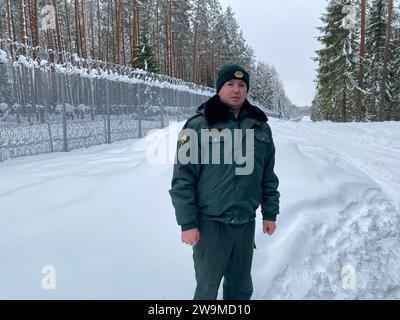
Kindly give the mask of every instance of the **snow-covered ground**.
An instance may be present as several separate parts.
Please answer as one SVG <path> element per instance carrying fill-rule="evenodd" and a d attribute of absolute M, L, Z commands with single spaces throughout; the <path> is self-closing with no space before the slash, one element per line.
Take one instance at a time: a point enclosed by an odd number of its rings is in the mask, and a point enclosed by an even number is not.
<path fill-rule="evenodd" d="M 190 247 L 182 244 L 168 192 L 172 173 L 172 164 L 156 162 L 162 158 L 173 160 L 177 133 L 183 122 L 140 140 L 132 140 L 70 152 L 23 158 L 0 163 L 0 298 L 79 299 L 192 299 L 195 284 Z M 253 265 L 254 299 L 400 299 L 400 156 L 400 122 L 360 124 L 313 123 L 309 121 L 294 122 L 270 119 L 277 150 L 276 171 L 280 179 L 281 209 L 275 234 L 270 238 L 261 232 L 261 215 L 257 220 L 256 248 Z M 50 275 L 43 266 L 54 266 L 56 289 L 44 290 L 41 282 Z"/>

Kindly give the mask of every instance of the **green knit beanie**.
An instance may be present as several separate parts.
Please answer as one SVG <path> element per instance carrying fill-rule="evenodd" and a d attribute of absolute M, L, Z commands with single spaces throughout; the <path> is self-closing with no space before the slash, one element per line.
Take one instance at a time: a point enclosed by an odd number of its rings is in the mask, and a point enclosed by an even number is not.
<path fill-rule="evenodd" d="M 233 79 L 239 79 L 245 81 L 247 85 L 247 91 L 249 91 L 249 86 L 250 78 L 249 74 L 245 69 L 240 66 L 236 64 L 226 64 L 219 70 L 218 74 L 218 78 L 216 84 L 216 89 L 218 94 L 221 88 L 224 84 L 226 82 Z"/>

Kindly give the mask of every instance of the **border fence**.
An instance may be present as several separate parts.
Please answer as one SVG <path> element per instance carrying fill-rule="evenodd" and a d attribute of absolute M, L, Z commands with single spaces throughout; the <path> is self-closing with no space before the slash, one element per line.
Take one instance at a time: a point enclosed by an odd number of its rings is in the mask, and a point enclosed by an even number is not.
<path fill-rule="evenodd" d="M 20 57 L 19 62 L 0 63 L 0 161 L 17 157 L 70 150 L 129 139 L 141 138 L 150 130 L 167 126 L 170 121 L 181 121 L 189 117 L 203 101 L 213 94 L 212 90 L 189 84 L 184 86 L 166 82 L 154 81 L 126 76 L 103 70 L 99 72 L 95 69 L 83 69 L 48 66 L 41 66 L 38 62 L 28 61 L 24 57 Z"/>
<path fill-rule="evenodd" d="M 0 39 L 0 161 L 25 156 L 57 152 L 65 152 L 81 148 L 124 140 L 144 137 L 149 130 L 166 127 L 172 121 L 182 121 L 194 113 L 197 107 L 215 93 L 214 89 L 190 83 L 164 75 L 156 74 L 103 61 L 79 58 L 75 53 L 57 52 L 40 48 L 35 48 L 19 43 L 11 43 L 9 39 Z M 281 117 L 275 111 L 266 109 L 253 102 L 264 110 L 268 116 Z"/>

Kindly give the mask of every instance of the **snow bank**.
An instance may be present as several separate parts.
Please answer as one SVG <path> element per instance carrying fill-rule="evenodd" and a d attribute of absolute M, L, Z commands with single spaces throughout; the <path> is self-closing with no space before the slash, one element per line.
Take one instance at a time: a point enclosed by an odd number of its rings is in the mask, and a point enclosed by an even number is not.
<path fill-rule="evenodd" d="M 149 138 L 127 141 L 70 152 L 10 160 L 0 164 L 0 247 L 1 253 L 0 298 L 77 299 L 192 299 L 195 282 L 190 248 L 182 244 L 168 192 L 172 173 L 172 165 L 148 161 L 146 157 L 167 158 L 174 154 L 176 137 L 183 123 L 156 132 Z M 364 125 L 281 121 L 271 119 L 271 124 L 277 150 L 277 162 L 276 171 L 280 179 L 281 213 L 277 222 L 278 228 L 272 238 L 261 233 L 260 214 L 257 220 L 256 248 L 253 265 L 254 299 L 400 299 L 400 249 L 398 192 L 400 180 L 399 123 L 369 124 Z M 57 278 L 55 290 L 43 290 L 41 269 L 47 265 L 54 266 Z"/>

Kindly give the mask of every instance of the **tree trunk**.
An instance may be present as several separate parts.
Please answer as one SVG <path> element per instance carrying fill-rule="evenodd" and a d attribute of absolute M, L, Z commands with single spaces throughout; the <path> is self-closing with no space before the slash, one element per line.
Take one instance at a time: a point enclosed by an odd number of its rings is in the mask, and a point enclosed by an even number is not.
<path fill-rule="evenodd" d="M 344 78 L 343 83 L 343 95 L 342 100 L 343 98 L 341 105 L 341 122 L 346 122 L 347 120 L 347 93 L 346 95 L 347 89 L 346 81 Z"/>
<path fill-rule="evenodd" d="M 166 65 L 167 75 L 172 76 L 173 72 L 172 49 L 172 0 L 169 0 L 168 3 L 167 21 L 166 32 Z"/>
<path fill-rule="evenodd" d="M 121 21 L 122 21 L 121 25 L 121 29 L 122 47 L 122 51 L 121 55 L 122 55 L 121 63 L 124 65 L 126 65 L 125 50 L 125 36 L 124 31 L 125 33 L 124 25 L 124 21 L 123 16 L 124 18 L 123 12 L 122 10 L 121 15 Z M 122 8 L 122 0 L 121 1 L 121 10 Z"/>
<path fill-rule="evenodd" d="M 64 0 L 65 13 L 66 29 L 68 40 L 68 51 L 71 52 L 72 52 L 72 45 L 71 32 L 69 18 L 69 13 L 67 4 L 67 0 Z"/>
<path fill-rule="evenodd" d="M 387 78 L 387 69 L 389 53 L 390 38 L 391 32 L 392 17 L 393 5 L 393 0 L 389 0 L 388 7 L 388 14 L 386 30 L 385 38 L 384 61 L 381 84 L 380 89 L 380 93 L 379 116 L 379 121 L 384 121 L 385 119 L 385 109 L 384 111 L 385 103 L 386 80 Z"/>
<path fill-rule="evenodd" d="M 116 61 L 116 41 L 115 32 L 113 32 L 111 33 L 111 37 L 113 52 L 113 60 L 112 60 L 115 65 Z M 113 13 L 113 0 L 109 0 L 111 5 L 111 22 L 112 30 L 115 30 L 115 16 Z M 115 4 L 117 1 L 119 0 L 115 0 Z"/>
<path fill-rule="evenodd" d="M 104 59 L 102 53 L 101 38 L 100 21 L 100 0 L 97 0 L 97 25 L 98 43 L 98 49 L 97 56 L 99 60 L 103 60 Z"/>
<path fill-rule="evenodd" d="M 167 11 L 167 15 L 165 31 L 166 31 L 165 38 L 165 64 L 166 72 L 164 72 L 168 75 L 170 74 L 169 69 L 170 64 L 169 63 L 169 8 Z M 168 2 L 168 9 L 169 7 L 169 0 Z"/>
<path fill-rule="evenodd" d="M 106 42 L 105 55 L 105 59 L 107 63 L 107 67 L 108 66 L 109 58 L 109 50 L 110 34 L 111 24 L 110 24 L 111 6 L 111 1 L 108 2 L 107 19 L 107 31 Z"/>
<path fill-rule="evenodd" d="M 212 58 L 212 62 L 211 66 L 212 68 L 211 72 L 212 71 L 211 75 L 212 77 L 211 82 L 212 80 L 212 86 L 215 87 L 215 72 L 216 68 L 215 63 L 215 54 L 213 51 Z"/>
<path fill-rule="evenodd" d="M 85 19 L 86 13 L 85 4 L 85 0 L 81 0 L 81 12 L 82 22 L 81 35 L 82 47 L 81 45 L 82 51 L 82 55 L 84 59 L 86 59 L 88 58 L 87 51 L 87 40 L 86 33 L 87 35 L 86 28 L 86 17 Z"/>
<path fill-rule="evenodd" d="M 175 37 L 175 32 L 171 32 L 171 57 L 172 71 L 171 75 L 174 77 L 176 77 L 177 76 L 176 71 L 176 59 Z"/>
<path fill-rule="evenodd" d="M 55 47 L 55 33 L 53 29 L 47 29 L 46 33 L 47 37 L 47 39 L 48 45 L 47 43 L 48 51 L 48 60 L 52 63 L 56 62 L 55 61 L 54 57 L 56 56 L 54 54 L 56 50 Z"/>
<path fill-rule="evenodd" d="M 116 61 L 114 61 L 118 64 L 121 64 L 120 56 L 121 48 L 121 38 L 120 40 L 121 32 L 121 2 L 120 0 L 116 0 L 115 7 L 116 35 Z"/>
<path fill-rule="evenodd" d="M 192 82 L 194 83 L 198 83 L 196 82 L 197 66 L 196 64 L 197 58 L 197 22 L 194 27 L 194 40 L 193 49 L 192 74 Z"/>
<path fill-rule="evenodd" d="M 8 37 L 11 42 L 10 45 L 10 54 L 12 58 L 13 60 L 14 58 L 14 44 L 16 40 L 15 37 L 15 33 L 13 23 L 13 13 L 11 4 L 11 0 L 6 0 L 7 19 L 8 29 Z"/>
<path fill-rule="evenodd" d="M 37 0 L 29 0 L 29 7 L 30 25 L 32 42 L 33 52 L 32 50 L 33 59 L 36 60 L 37 58 L 37 48 L 39 45 L 39 32 L 38 19 Z"/>
<path fill-rule="evenodd" d="M 360 38 L 361 36 L 360 51 L 360 61 L 359 80 L 357 93 L 356 112 L 356 121 L 365 121 L 365 108 L 363 98 L 364 83 L 365 53 L 365 31 L 366 25 L 365 21 L 366 15 L 366 0 L 361 0 L 361 33 Z"/>
<path fill-rule="evenodd" d="M 90 55 L 93 60 L 95 60 L 96 59 L 95 50 L 94 30 L 94 18 L 93 20 L 94 12 L 94 6 L 93 1 L 90 1 L 90 13 L 91 11 L 90 18 L 90 36 L 91 38 L 90 43 L 91 41 L 90 50 Z"/>
<path fill-rule="evenodd" d="M 80 28 L 79 9 L 79 0 L 74 0 L 75 7 L 74 5 L 75 13 L 75 21 L 76 37 L 75 50 L 79 57 L 80 55 L 81 57 L 81 37 Z"/>
<path fill-rule="evenodd" d="M 21 54 L 25 55 L 26 54 L 26 50 L 27 40 L 28 39 L 27 34 L 27 26 L 25 12 L 26 9 L 25 4 L 25 0 L 19 0 L 19 25 L 20 29 L 21 41 L 22 45 Z"/>
<path fill-rule="evenodd" d="M 156 7 L 156 28 L 157 46 L 157 57 L 158 63 L 160 66 L 161 60 L 161 56 L 160 39 L 160 31 L 159 14 L 159 1 L 157 0 Z"/>
<path fill-rule="evenodd" d="M 134 54 L 135 58 L 137 58 L 137 51 L 136 51 L 139 45 L 140 39 L 140 20 L 139 13 L 139 9 L 136 5 L 135 10 L 135 31 Z"/>
<path fill-rule="evenodd" d="M 132 66 L 135 67 L 136 65 L 135 58 L 136 60 L 136 54 L 137 34 L 137 29 L 136 31 L 137 23 L 137 18 L 136 14 L 137 12 L 136 1 L 133 2 L 132 13 L 133 17 L 132 25 L 132 29 L 131 34 L 132 32 L 131 47 L 131 58 Z"/>
<path fill-rule="evenodd" d="M 58 9 L 56 0 L 53 0 L 53 6 L 55 10 L 55 28 L 56 26 L 55 33 L 57 48 L 57 50 L 59 54 L 59 59 L 61 60 L 61 64 L 63 61 L 62 52 L 63 50 L 62 45 L 62 41 L 60 33 Z"/>

